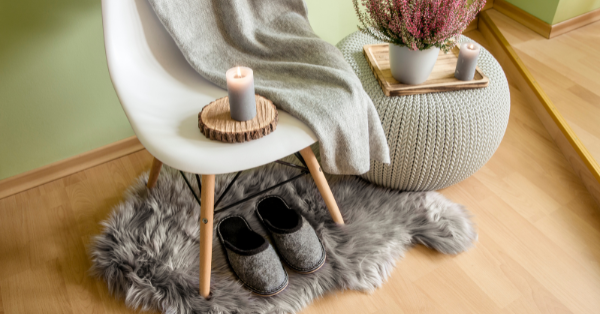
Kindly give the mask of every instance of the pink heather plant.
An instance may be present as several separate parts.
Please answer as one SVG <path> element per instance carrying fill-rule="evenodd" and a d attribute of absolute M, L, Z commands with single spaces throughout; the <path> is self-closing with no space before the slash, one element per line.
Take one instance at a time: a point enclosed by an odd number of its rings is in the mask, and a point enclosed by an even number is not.
<path fill-rule="evenodd" d="M 379 40 L 398 45 L 407 47 L 411 50 L 424 50 L 436 46 L 446 52 L 453 48 L 460 35 L 485 4 L 487 0 L 473 0 L 470 5 L 467 0 L 353 0 L 354 6 L 362 26 L 357 27 L 363 32 Z M 364 6 L 365 12 L 361 11 L 359 2 Z"/>

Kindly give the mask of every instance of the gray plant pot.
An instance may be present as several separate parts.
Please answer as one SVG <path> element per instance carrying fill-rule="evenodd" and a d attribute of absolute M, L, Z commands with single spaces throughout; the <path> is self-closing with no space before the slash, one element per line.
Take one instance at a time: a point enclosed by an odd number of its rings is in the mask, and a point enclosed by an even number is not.
<path fill-rule="evenodd" d="M 434 47 L 424 50 L 416 50 L 414 51 L 404 46 L 399 46 L 394 44 L 390 44 L 389 53 L 390 67 L 392 75 L 396 80 L 403 84 L 413 85 L 417 85 L 425 82 L 432 71 L 438 57 L 440 49 L 436 47 Z"/>

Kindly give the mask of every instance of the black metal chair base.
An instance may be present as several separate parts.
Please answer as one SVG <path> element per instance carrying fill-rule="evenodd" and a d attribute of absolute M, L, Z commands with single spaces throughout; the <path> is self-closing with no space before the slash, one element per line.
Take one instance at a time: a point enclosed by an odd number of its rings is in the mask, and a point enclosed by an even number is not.
<path fill-rule="evenodd" d="M 239 177 L 242 171 L 238 172 L 230 182 L 214 204 L 215 212 L 225 210 L 243 203 L 251 199 L 266 193 L 276 188 L 293 181 L 305 175 L 310 173 L 304 160 L 299 153 L 295 153 L 295 155 L 304 166 L 300 166 L 279 160 L 275 161 L 280 164 L 300 170 L 300 174 L 279 183 L 235 202 L 217 209 L 217 207 L 232 186 Z M 179 171 L 190 191 L 193 195 L 199 205 L 201 205 L 201 201 L 199 197 L 201 193 L 201 182 L 200 177 L 197 173 L 195 175 L 199 189 L 198 195 L 196 193 L 185 175 L 182 171 Z"/>

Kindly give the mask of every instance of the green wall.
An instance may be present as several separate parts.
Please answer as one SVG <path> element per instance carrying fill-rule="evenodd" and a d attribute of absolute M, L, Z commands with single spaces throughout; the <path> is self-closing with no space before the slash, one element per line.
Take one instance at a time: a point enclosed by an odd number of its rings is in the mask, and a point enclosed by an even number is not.
<path fill-rule="evenodd" d="M 569 19 L 600 8 L 600 0 L 560 0 L 552 24 L 556 24 Z"/>
<path fill-rule="evenodd" d="M 101 18 L 101 4 L 99 0 L 0 0 L 0 179 L 6 178 L 30 170 L 97 148 L 131 136 L 133 132 L 122 110 L 109 78 L 104 51 Z M 335 43 L 348 34 L 356 30 L 357 23 L 351 0 L 307 0 L 310 21 L 316 33 L 331 43 Z"/>
<path fill-rule="evenodd" d="M 556 24 L 569 19 L 583 14 L 600 8 L 600 0 L 505 0 L 508 2 L 520 8 L 549 24 Z"/>
<path fill-rule="evenodd" d="M 314 31 L 318 35 L 323 39 L 333 44 L 335 44 L 349 34 L 358 30 L 357 26 L 359 22 L 355 12 L 352 0 L 304 0 L 307 4 L 308 10 L 309 20 Z"/>
<path fill-rule="evenodd" d="M 0 5 L 0 143 L 0 179 L 8 177 L 70 157 L 133 135 L 132 130 L 121 108 L 110 81 L 105 60 L 101 24 L 100 1 L 82 0 L 1 0 Z"/>
<path fill-rule="evenodd" d="M 536 17 L 549 24 L 552 24 L 558 5 L 560 0 L 505 0 L 508 2 L 520 8 Z M 562 0 L 565 1 L 573 1 L 571 0 Z"/>
<path fill-rule="evenodd" d="M 8 177 L 55 162 L 128 137 L 133 134 L 112 87 L 107 70 L 103 44 L 100 0 L 0 0 L 0 179 Z M 315 32 L 324 39 L 333 44 L 355 30 L 358 23 L 351 0 L 306 0 L 309 12 L 309 18 Z M 549 23 L 557 23 L 600 7 L 600 0 L 506 0 Z"/>

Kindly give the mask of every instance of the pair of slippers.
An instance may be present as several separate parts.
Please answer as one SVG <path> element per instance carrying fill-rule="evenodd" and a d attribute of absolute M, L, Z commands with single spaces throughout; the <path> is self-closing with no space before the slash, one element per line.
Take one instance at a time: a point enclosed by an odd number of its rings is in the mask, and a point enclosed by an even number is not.
<path fill-rule="evenodd" d="M 217 233 L 225 249 L 228 261 L 236 274 L 246 287 L 254 293 L 263 296 L 273 296 L 284 290 L 287 286 L 289 281 L 288 276 L 275 250 L 265 238 L 253 231 L 245 219 L 241 216 L 228 216 L 220 221 L 217 226 Z M 268 196 L 258 201 L 255 212 L 271 235 L 280 257 L 290 268 L 298 272 L 308 274 L 316 271 L 324 265 L 326 256 L 324 248 L 311 225 L 296 211 L 288 207 L 284 200 L 278 196 Z"/>

